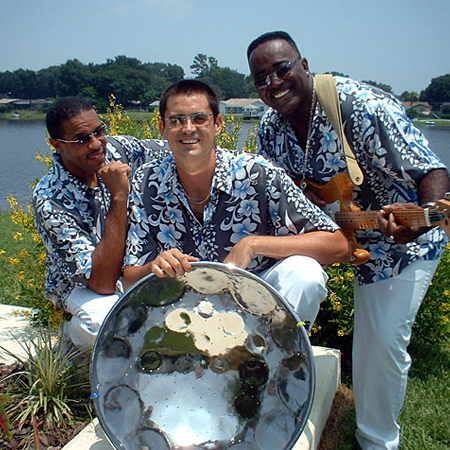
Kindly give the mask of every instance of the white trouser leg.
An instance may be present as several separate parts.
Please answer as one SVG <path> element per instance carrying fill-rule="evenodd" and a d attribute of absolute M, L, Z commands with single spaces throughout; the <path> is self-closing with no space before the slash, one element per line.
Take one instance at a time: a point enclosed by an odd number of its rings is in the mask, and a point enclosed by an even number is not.
<path fill-rule="evenodd" d="M 87 288 L 75 288 L 72 292 L 67 301 L 67 310 L 72 316 L 71 320 L 65 325 L 65 332 L 79 350 L 92 350 L 99 330 L 108 313 L 118 300 L 121 294 L 117 293 L 110 295 L 101 295 Z"/>
<path fill-rule="evenodd" d="M 422 301 L 425 296 L 439 261 L 426 261 L 420 260 L 411 264 L 395 277 L 364 286 L 355 285 L 353 351 L 353 384 L 357 422 L 357 439 L 363 450 L 397 449 L 399 445 L 399 426 L 397 421 L 405 397 L 408 373 L 412 361 L 406 349 L 410 341 L 412 327 L 418 310 Z"/>
<path fill-rule="evenodd" d="M 260 277 L 276 289 L 279 294 L 285 299 L 296 312 L 301 320 L 309 323 L 308 329 L 314 323 L 320 307 L 320 303 L 326 298 L 327 293 L 326 284 L 328 277 L 322 267 L 315 259 L 305 256 L 296 255 L 281 260 L 271 268 L 261 274 Z"/>

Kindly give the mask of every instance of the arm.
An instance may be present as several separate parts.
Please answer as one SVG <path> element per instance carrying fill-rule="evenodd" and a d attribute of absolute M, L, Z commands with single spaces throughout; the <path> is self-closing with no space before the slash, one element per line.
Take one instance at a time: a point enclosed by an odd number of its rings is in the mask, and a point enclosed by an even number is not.
<path fill-rule="evenodd" d="M 235 245 L 225 260 L 224 263 L 231 263 L 241 268 L 245 269 L 253 258 L 257 255 L 262 255 L 269 258 L 282 259 L 294 255 L 300 255 L 309 256 L 315 259 L 322 265 L 326 265 L 338 262 L 349 262 L 351 254 L 351 249 L 348 240 L 340 230 L 334 232 L 322 231 L 316 231 L 305 233 L 300 235 L 284 236 L 249 236 L 242 239 Z"/>
<path fill-rule="evenodd" d="M 450 180 L 446 169 L 436 169 L 427 173 L 420 181 L 418 185 L 418 198 L 419 206 L 413 203 L 397 203 L 383 207 L 378 216 L 378 221 L 380 229 L 385 235 L 390 237 L 400 244 L 406 244 L 429 230 L 429 227 L 407 227 L 400 225 L 395 222 L 395 217 L 392 213 L 397 209 L 414 209 L 418 210 L 422 208 L 419 205 L 423 205 L 429 202 L 433 202 L 445 198 L 445 194 L 450 191 Z"/>
<path fill-rule="evenodd" d="M 106 219 L 105 228 L 100 242 L 92 254 L 92 269 L 88 284 L 88 287 L 99 294 L 113 294 L 116 290 L 116 283 L 120 276 L 125 249 L 127 222 L 127 206 L 129 186 L 128 179 L 131 173 L 130 167 L 123 163 L 113 161 L 100 169 L 98 173 L 102 178 L 111 194 L 111 202 Z"/>

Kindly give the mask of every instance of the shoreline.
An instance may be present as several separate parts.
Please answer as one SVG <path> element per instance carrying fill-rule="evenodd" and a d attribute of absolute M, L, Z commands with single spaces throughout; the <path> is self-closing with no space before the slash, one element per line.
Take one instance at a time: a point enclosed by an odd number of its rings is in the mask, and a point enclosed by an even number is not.
<path fill-rule="evenodd" d="M 46 113 L 31 111 L 25 111 L 20 113 L 19 117 L 15 116 L 14 113 L 0 113 L 0 120 L 11 121 L 22 121 L 45 120 Z M 412 119 L 412 123 L 417 126 L 436 127 L 450 127 L 450 119 L 424 118 L 416 118 Z M 136 120 L 150 120 L 153 116 L 153 112 L 139 112 L 131 111 L 129 112 L 125 111 L 125 113 Z M 258 119 L 247 119 L 243 122 L 250 122 L 259 123 Z M 430 121 L 434 123 L 433 125 L 426 123 Z"/>

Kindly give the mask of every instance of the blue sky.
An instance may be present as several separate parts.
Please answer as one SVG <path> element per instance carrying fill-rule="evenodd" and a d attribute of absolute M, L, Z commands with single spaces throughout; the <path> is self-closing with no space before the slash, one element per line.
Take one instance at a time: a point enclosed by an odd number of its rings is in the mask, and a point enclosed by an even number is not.
<path fill-rule="evenodd" d="M 215 57 L 221 67 L 229 67 L 245 74 L 249 74 L 245 50 L 252 39 L 267 31 L 284 30 L 290 33 L 307 59 L 313 72 L 340 71 L 358 80 L 369 79 L 391 85 L 396 95 L 406 90 L 419 92 L 427 87 L 433 77 L 450 73 L 450 0 L 243 0 L 0 0 L 0 71 L 13 70 L 20 68 L 36 70 L 77 58 L 84 63 L 103 63 L 119 54 L 136 58 L 143 62 L 161 62 L 181 65 L 188 77 L 193 59 L 199 52 Z"/>

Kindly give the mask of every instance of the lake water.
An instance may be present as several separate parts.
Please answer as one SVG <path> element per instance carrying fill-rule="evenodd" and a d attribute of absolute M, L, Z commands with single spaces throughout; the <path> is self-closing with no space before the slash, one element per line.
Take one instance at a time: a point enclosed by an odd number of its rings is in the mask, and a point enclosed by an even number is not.
<path fill-rule="evenodd" d="M 49 151 L 46 141 L 45 126 L 44 121 L 0 121 L 0 159 L 2 163 L 0 169 L 0 211 L 9 211 L 8 195 L 13 195 L 18 201 L 20 205 L 26 205 L 29 201 L 32 191 L 30 184 L 41 177 L 47 170 L 43 164 L 36 159 L 37 152 L 44 153 Z M 429 141 L 431 147 L 449 168 L 450 166 L 450 127 L 442 127 L 431 126 L 420 128 Z M 243 123 L 240 146 L 242 146 L 249 128 L 255 124 Z"/>

